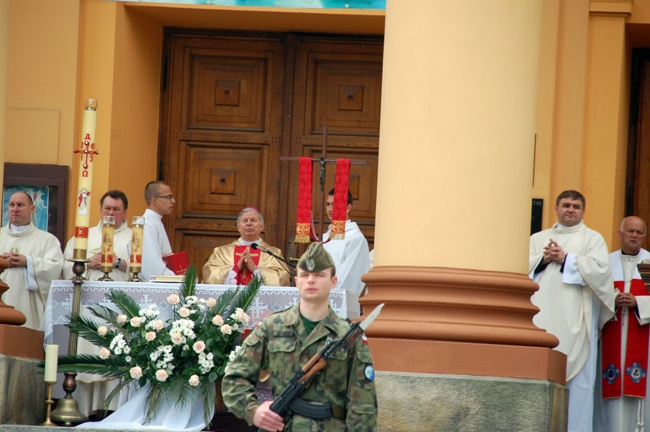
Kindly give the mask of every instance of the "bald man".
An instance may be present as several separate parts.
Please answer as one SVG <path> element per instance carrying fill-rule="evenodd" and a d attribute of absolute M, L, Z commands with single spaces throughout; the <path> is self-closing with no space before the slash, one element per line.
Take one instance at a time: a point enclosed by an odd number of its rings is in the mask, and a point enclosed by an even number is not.
<path fill-rule="evenodd" d="M 1 299 L 7 304 L 13 306 L 27 316 L 26 327 L 39 330 L 47 298 L 52 280 L 60 278 L 64 260 L 60 244 L 57 238 L 53 235 L 36 227 L 31 221 L 35 208 L 31 197 L 26 192 L 16 192 L 10 198 L 8 203 L 9 223 L 0 230 L 0 255 L 8 260 L 10 267 L 0 274 L 0 279 L 10 286 Z"/>
<path fill-rule="evenodd" d="M 641 247 L 647 233 L 647 226 L 644 220 L 636 216 L 630 216 L 623 219 L 618 234 L 621 240 L 621 249 L 610 253 L 610 266 L 614 282 L 616 317 L 604 325 L 599 360 L 599 374 L 600 390 L 595 393 L 594 427 L 596 431 L 633 431 L 650 421 L 650 407 L 647 402 L 648 384 L 647 380 L 650 326 L 650 297 L 638 271 L 637 265 L 644 260 L 650 260 L 650 253 Z"/>

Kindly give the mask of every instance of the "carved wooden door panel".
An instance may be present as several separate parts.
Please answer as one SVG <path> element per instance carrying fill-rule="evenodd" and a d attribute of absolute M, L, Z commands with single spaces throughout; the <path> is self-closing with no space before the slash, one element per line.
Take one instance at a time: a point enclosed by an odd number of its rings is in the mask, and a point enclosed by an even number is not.
<path fill-rule="evenodd" d="M 231 242 L 239 236 L 235 228 L 235 220 L 240 210 L 247 206 L 257 207 L 266 215 L 277 214 L 280 146 L 284 83 L 284 43 L 282 37 L 250 37 L 212 36 L 175 33 L 168 36 L 169 75 L 163 124 L 164 141 L 162 159 L 164 167 L 162 178 L 170 184 L 178 199 L 173 217 L 166 218 L 166 226 L 175 251 L 187 250 L 191 261 L 202 267 L 215 246 Z M 267 218 L 264 237 L 272 243 L 277 243 L 277 218 Z"/>
<path fill-rule="evenodd" d="M 191 261 L 201 268 L 215 247 L 235 240 L 239 235 L 235 228 L 236 215 L 245 206 L 259 207 L 265 218 L 264 240 L 284 250 L 286 256 L 295 256 L 301 251 L 293 244 L 297 193 L 298 162 L 281 161 L 281 157 L 320 156 L 323 123 L 328 123 L 328 158 L 342 157 L 367 160 L 368 164 L 352 166 L 350 189 L 356 199 L 352 215 L 372 241 L 374 229 L 382 52 L 383 42 L 378 39 L 297 35 L 290 34 L 212 33 L 172 29 L 167 32 L 165 51 L 167 76 L 163 78 L 163 112 L 161 122 L 161 178 L 169 183 L 177 198 L 174 214 L 164 219 L 174 251 L 187 250 Z M 328 168 L 326 182 L 327 191 L 334 182 L 334 166 Z"/>

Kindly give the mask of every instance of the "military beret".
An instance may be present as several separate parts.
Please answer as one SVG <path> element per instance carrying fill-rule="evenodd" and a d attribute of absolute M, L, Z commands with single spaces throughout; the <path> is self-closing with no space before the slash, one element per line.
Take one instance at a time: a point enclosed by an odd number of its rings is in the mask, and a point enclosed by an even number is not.
<path fill-rule="evenodd" d="M 322 243 L 318 242 L 311 244 L 305 253 L 300 258 L 297 265 L 302 270 L 310 272 L 318 272 L 335 266 L 333 259 L 329 253 L 325 249 Z"/>

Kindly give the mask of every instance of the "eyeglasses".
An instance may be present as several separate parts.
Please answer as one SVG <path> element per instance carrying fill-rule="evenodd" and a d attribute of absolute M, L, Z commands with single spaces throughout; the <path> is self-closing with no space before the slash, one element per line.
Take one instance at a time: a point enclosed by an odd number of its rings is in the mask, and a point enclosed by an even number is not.
<path fill-rule="evenodd" d="M 162 198 L 171 200 L 174 199 L 173 195 L 169 194 L 171 195 L 159 196 L 154 196 L 157 198 Z"/>

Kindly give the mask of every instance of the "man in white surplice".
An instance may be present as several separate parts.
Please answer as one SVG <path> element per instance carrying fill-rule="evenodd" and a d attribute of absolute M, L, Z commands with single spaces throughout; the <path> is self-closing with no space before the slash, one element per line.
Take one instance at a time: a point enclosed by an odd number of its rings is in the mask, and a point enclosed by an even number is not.
<path fill-rule="evenodd" d="M 0 280 L 9 285 L 9 289 L 3 294 L 2 299 L 6 304 L 14 307 L 26 315 L 27 321 L 24 326 L 35 330 L 39 330 L 52 280 L 60 278 L 61 271 L 63 264 L 63 256 L 59 240 L 53 235 L 37 228 L 31 220 L 36 209 L 30 196 L 25 192 L 16 192 L 9 197 L 8 206 L 9 223 L 0 230 L 0 255 L 7 260 L 10 267 L 0 274 Z"/>
<path fill-rule="evenodd" d="M 174 272 L 168 268 L 163 260 L 163 256 L 172 253 L 171 246 L 162 221 L 163 216 L 167 216 L 172 214 L 175 203 L 171 188 L 169 185 L 161 181 L 152 181 L 147 184 L 145 188 L 145 199 L 148 207 L 143 215 L 145 220 L 142 259 L 142 266 L 141 275 L 145 281 L 148 281 L 152 275 L 174 275 Z"/>
<path fill-rule="evenodd" d="M 539 284 L 539 289 L 530 299 L 540 310 L 533 318 L 534 324 L 559 338 L 559 344 L 555 349 L 567 355 L 567 387 L 569 391 L 569 432 L 593 431 L 593 399 L 597 367 L 597 345 L 599 330 L 614 314 L 614 299 L 607 246 L 602 236 L 584 224 L 585 198 L 579 191 L 567 190 L 558 195 L 555 208 L 558 222 L 551 228 L 532 235 L 530 239 L 529 264 L 530 277 Z"/>
<path fill-rule="evenodd" d="M 344 240 L 334 240 L 328 241 L 332 229 L 331 225 L 323 237 L 324 247 L 334 259 L 339 283 L 339 287 L 346 289 L 348 318 L 356 318 L 360 316 L 360 307 L 358 299 L 364 289 L 365 285 L 360 278 L 370 270 L 368 243 L 357 224 L 349 219 L 353 201 L 352 194 L 348 191 L 346 214 L 345 236 Z M 329 219 L 332 220 L 333 213 L 334 189 L 329 192 L 326 202 L 326 209 Z"/>
<path fill-rule="evenodd" d="M 649 380 L 647 379 L 650 329 L 650 298 L 637 267 L 642 261 L 650 260 L 650 252 L 640 247 L 647 234 L 647 226 L 644 220 L 635 216 L 624 217 L 618 232 L 621 239 L 621 249 L 610 254 L 610 263 L 614 284 L 612 288 L 616 296 L 616 317 L 608 322 L 603 329 L 599 362 L 599 373 L 595 397 L 594 430 L 598 432 L 620 431 L 625 432 L 643 432 L 643 424 L 650 424 L 650 411 L 647 397 Z"/>

